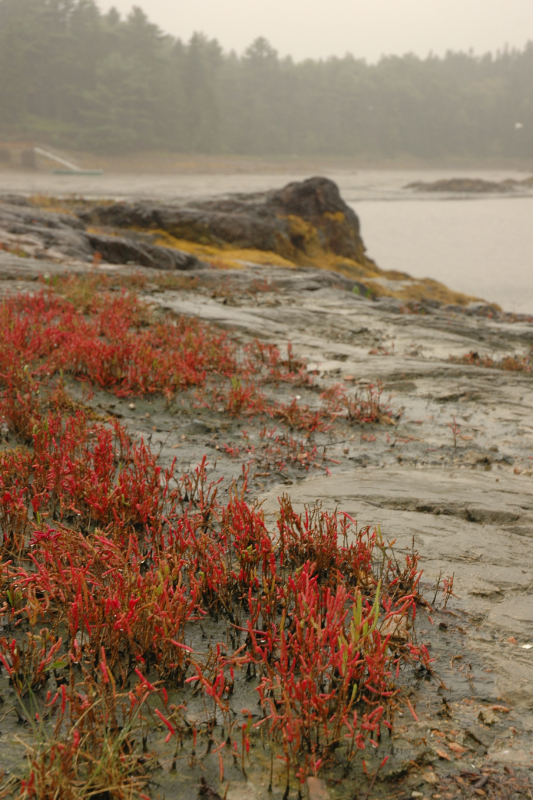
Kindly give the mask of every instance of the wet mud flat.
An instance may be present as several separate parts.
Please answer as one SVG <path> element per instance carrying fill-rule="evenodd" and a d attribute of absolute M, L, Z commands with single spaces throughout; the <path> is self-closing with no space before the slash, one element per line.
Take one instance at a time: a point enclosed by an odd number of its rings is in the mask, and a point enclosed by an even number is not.
<path fill-rule="evenodd" d="M 252 266 L 241 270 L 209 270 L 160 282 L 149 269 L 115 267 L 102 271 L 118 295 L 130 279 L 150 313 L 209 321 L 241 347 L 256 341 L 277 347 L 284 361 L 297 361 L 302 380 L 262 386 L 270 402 L 318 414 L 328 390 L 341 385 L 348 396 L 379 405 L 373 422 L 332 411 L 330 425 L 302 428 L 288 415 L 233 413 L 224 402 L 207 404 L 194 388 L 177 394 L 170 402 L 159 396 L 124 396 L 96 389 L 91 393 L 67 378 L 69 395 L 104 421 L 118 420 L 136 440 L 144 439 L 163 467 L 192 472 L 206 455 L 209 480 L 222 479 L 221 498 L 248 468 L 247 501 L 261 503 L 268 529 L 274 531 L 281 495 L 289 495 L 296 511 L 320 501 L 324 510 L 346 512 L 361 526 L 378 526 L 399 555 L 419 552 L 423 595 L 430 607 L 418 608 L 414 633 L 431 655 L 433 672 L 406 669 L 398 679 L 415 713 L 406 706 L 396 715 L 392 736 L 383 730 L 378 750 L 367 749 L 350 774 L 332 765 L 302 787 L 312 797 L 530 797 L 528 783 L 533 763 L 533 621 L 531 539 L 533 535 L 532 378 L 527 369 L 498 369 L 504 358 L 527 354 L 533 341 L 533 324 L 480 306 L 465 309 L 361 298 L 340 276 L 318 270 Z M 145 748 L 158 754 L 145 794 L 152 797 L 224 796 L 228 798 L 285 796 L 285 765 L 278 759 L 279 749 L 257 734 L 245 758 L 228 759 L 221 783 L 219 758 L 205 736 L 195 745 L 187 734 L 174 762 L 175 750 L 165 743 L 166 732 L 151 726 Z M 0 254 L 2 296 L 37 292 L 71 269 L 83 275 L 91 268 Z M 4 713 L 0 728 L 3 769 L 16 774 L 33 733 L 4 671 L 0 679 Z M 187 724 L 208 725 L 205 708 L 190 689 L 175 694 L 176 704 L 187 700 Z M 206 621 L 200 634 L 187 632 L 186 641 L 197 650 L 221 639 L 220 622 Z M 255 683 L 242 678 L 236 684 L 234 704 L 250 708 L 257 703 Z M 15 444 L 11 433 L 4 429 L 4 449 Z M 445 581 L 453 576 L 453 592 L 446 597 Z M 289 796 L 297 797 L 297 785 L 293 780 Z M 496 367 L 479 365 L 484 356 Z M 225 621 L 223 639 L 231 644 Z"/>
<path fill-rule="evenodd" d="M 289 475 L 272 487 L 275 476 L 262 474 L 256 479 L 267 520 L 275 516 L 277 498 L 285 491 L 300 508 L 319 499 L 326 508 L 346 511 L 362 525 L 379 524 L 384 535 L 400 552 L 414 546 L 422 558 L 425 596 L 432 598 L 440 577 L 454 575 L 454 595 L 440 613 L 420 614 L 418 635 L 430 645 L 438 681 L 417 680 L 412 686 L 420 721 L 416 724 L 409 716 L 392 737 L 391 758 L 369 794 L 435 796 L 520 794 L 520 781 L 513 787 L 514 774 L 529 774 L 533 763 L 533 641 L 531 535 L 531 417 L 533 402 L 531 377 L 527 372 L 492 369 L 451 361 L 475 350 L 498 361 L 508 355 L 529 352 L 533 331 L 528 321 L 491 318 L 475 313 L 419 307 L 416 314 L 387 299 L 371 303 L 338 288 L 324 287 L 307 275 L 298 283 L 258 295 L 252 304 L 244 293 L 199 298 L 193 312 L 192 298 L 153 294 L 152 300 L 178 312 L 189 313 L 284 346 L 288 340 L 322 389 L 339 381 L 356 391 L 381 381 L 392 424 L 370 424 L 322 435 L 327 450 L 329 474 Z M 350 797 L 344 782 L 327 781 L 330 796 Z M 236 425 L 230 440 L 239 442 Z"/>

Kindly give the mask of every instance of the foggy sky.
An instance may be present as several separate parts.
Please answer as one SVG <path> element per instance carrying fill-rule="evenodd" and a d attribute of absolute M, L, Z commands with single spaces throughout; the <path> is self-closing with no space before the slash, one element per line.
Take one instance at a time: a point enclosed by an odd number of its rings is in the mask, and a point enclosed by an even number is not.
<path fill-rule="evenodd" d="M 412 52 L 424 57 L 431 51 L 440 55 L 448 49 L 463 50 L 473 48 L 476 53 L 493 52 L 507 45 L 522 48 L 526 41 L 533 38 L 533 0 L 192 0 L 96 0 L 104 11 L 114 6 L 124 15 L 135 5 L 140 6 L 164 31 L 187 41 L 196 30 L 217 39 L 225 50 L 235 49 L 239 55 L 257 36 L 265 36 L 281 55 L 292 55 L 296 60 L 350 54 L 375 62 L 382 54 L 402 54 Z"/>

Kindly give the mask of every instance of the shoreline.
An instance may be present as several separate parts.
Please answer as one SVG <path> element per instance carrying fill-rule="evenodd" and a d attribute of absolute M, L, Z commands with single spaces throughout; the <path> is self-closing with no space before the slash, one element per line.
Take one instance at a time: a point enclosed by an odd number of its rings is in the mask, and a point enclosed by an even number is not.
<path fill-rule="evenodd" d="M 375 261 L 384 278 L 399 272 L 420 282 L 437 282 L 470 297 L 481 297 L 511 312 L 527 315 L 533 312 L 533 281 L 528 278 L 533 249 L 526 235 L 533 197 L 523 194 L 484 194 L 454 197 L 422 193 L 415 195 L 400 187 L 421 173 L 370 172 L 355 174 L 346 173 L 334 176 L 348 205 L 359 214 L 367 252 Z M 140 175 L 123 174 L 83 177 L 54 176 L 47 173 L 4 172 L 3 193 L 24 197 L 44 211 L 73 208 L 85 198 L 92 204 L 123 201 L 178 206 L 185 204 L 277 188 L 289 180 L 301 180 L 299 175 L 253 174 L 235 173 L 228 177 L 222 174 Z M 170 246 L 188 250 L 207 260 L 231 259 L 229 252 L 219 253 L 219 246 L 202 251 L 194 244 L 180 244 L 170 241 Z M 235 253 L 235 258 L 253 261 L 257 253 Z M 499 180 L 509 176 L 508 172 L 490 175 Z M 508 199 L 521 200 L 509 206 Z"/>
<path fill-rule="evenodd" d="M 387 159 L 371 155 L 347 156 L 313 155 L 309 156 L 287 155 L 254 155 L 179 153 L 151 151 L 142 151 L 121 156 L 112 156 L 60 148 L 59 152 L 78 162 L 85 168 L 103 169 L 118 174 L 128 173 L 135 174 L 157 173 L 166 174 L 170 171 L 176 174 L 225 174 L 239 172 L 246 174 L 260 173 L 269 174 L 282 174 L 286 172 L 299 172 L 309 174 L 322 170 L 378 170 L 391 171 L 414 170 L 426 171 L 439 170 L 447 171 L 462 170 L 470 173 L 477 170 L 501 172 L 507 170 L 527 173 L 533 171 L 533 160 L 528 158 L 502 158 L 482 159 L 452 156 L 440 159 L 424 159 L 408 156 Z M 13 151 L 13 157 L 27 147 L 33 147 L 31 143 L 0 142 L 0 147 Z M 17 170 L 16 166 L 2 163 L 0 167 L 0 174 Z M 51 163 L 38 155 L 37 162 L 43 171 L 51 171 L 45 167 Z M 56 152 L 56 148 L 52 147 L 50 152 Z"/>

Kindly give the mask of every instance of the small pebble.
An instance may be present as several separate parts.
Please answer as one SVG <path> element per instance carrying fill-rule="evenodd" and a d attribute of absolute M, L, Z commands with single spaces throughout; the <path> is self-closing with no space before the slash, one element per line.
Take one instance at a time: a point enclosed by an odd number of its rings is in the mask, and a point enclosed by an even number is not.
<path fill-rule="evenodd" d="M 129 407 L 131 410 L 135 410 L 136 407 L 134 403 L 130 403 L 129 406 Z"/>
<path fill-rule="evenodd" d="M 479 721 L 486 725 L 491 726 L 497 722 L 497 718 L 494 712 L 490 709 L 485 709 L 480 710 L 478 717 Z"/>

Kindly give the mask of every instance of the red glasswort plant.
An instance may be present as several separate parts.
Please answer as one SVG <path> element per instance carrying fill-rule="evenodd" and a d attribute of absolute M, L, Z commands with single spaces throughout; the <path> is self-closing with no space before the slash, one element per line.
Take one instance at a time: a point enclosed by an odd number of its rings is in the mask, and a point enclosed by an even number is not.
<path fill-rule="evenodd" d="M 146 797 L 147 744 L 162 729 L 167 745 L 193 740 L 189 758 L 195 758 L 197 736 L 206 733 L 210 750 L 216 749 L 223 776 L 225 752 L 244 766 L 253 738 L 266 733 L 286 765 L 288 797 L 291 773 L 300 780 L 337 760 L 347 768 L 366 745 L 378 746 L 382 726 L 390 728 L 401 696 L 396 682 L 401 665 L 419 661 L 429 668 L 429 654 L 406 635 L 415 618 L 420 574 L 415 554 L 398 563 L 376 529 L 360 529 L 347 515 L 325 513 L 318 505 L 298 515 L 287 498 L 281 498 L 276 532 L 268 531 L 261 510 L 246 501 L 247 477 L 221 501 L 218 484 L 209 482 L 205 456 L 196 470 L 177 476 L 175 463 L 165 470 L 143 440 L 134 441 L 119 422 L 103 422 L 70 398 L 60 371 L 123 395 L 156 391 L 170 396 L 188 386 L 204 387 L 212 380 L 215 399 L 219 379 L 231 381 L 237 365 L 236 348 L 225 334 L 193 320 L 168 318 L 151 321 L 147 310 L 132 294 L 84 296 L 82 311 L 70 300 L 48 292 L 30 297 L 14 297 L 0 306 L 0 330 L 5 346 L 0 353 L 0 420 L 23 444 L 0 452 L 0 583 L 2 623 L 12 633 L 0 640 L 0 662 L 22 704 L 31 698 L 41 741 L 29 754 L 29 776 L 22 782 L 19 797 L 43 799 L 53 796 L 77 799 L 106 791 L 114 797 Z M 290 350 L 285 361 L 275 349 L 255 344 L 246 351 L 247 367 L 270 380 L 303 381 L 302 367 Z M 261 458 L 280 464 L 289 460 L 306 469 L 317 462 L 316 448 L 264 428 L 261 437 Z M 371 420 L 382 414 L 379 389 L 368 388 L 365 398 L 346 400 L 338 393 L 333 397 L 350 417 Z M 319 431 L 324 419 L 295 402 L 270 411 L 293 427 Z M 229 402 L 236 413 L 265 413 L 260 393 L 234 381 Z M 238 707 L 238 687 L 254 680 L 261 719 Z M 201 696 L 207 713 L 200 728 L 187 721 L 187 702 Z M 220 640 L 201 645 L 202 625 L 209 620 Z M 169 691 L 181 704 L 169 703 Z"/>

